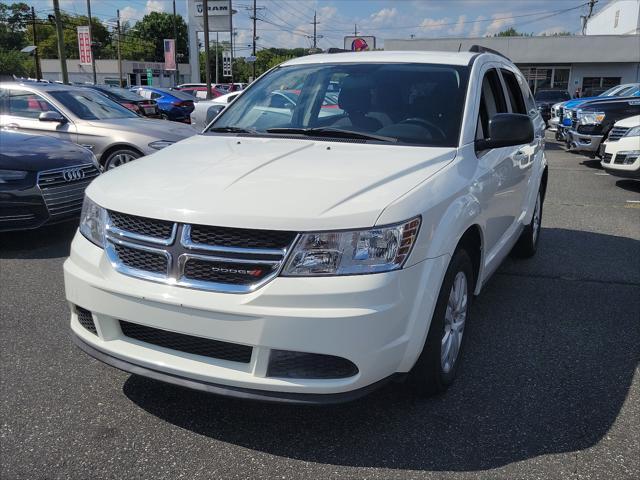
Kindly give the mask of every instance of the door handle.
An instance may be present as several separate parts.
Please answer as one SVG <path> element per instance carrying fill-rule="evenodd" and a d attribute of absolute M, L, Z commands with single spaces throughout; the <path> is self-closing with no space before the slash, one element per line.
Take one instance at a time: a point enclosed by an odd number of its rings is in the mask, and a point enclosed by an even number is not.
<path fill-rule="evenodd" d="M 15 123 L 10 123 L 6 125 L 5 124 L 5 128 L 14 130 L 19 129 L 19 125 Z"/>

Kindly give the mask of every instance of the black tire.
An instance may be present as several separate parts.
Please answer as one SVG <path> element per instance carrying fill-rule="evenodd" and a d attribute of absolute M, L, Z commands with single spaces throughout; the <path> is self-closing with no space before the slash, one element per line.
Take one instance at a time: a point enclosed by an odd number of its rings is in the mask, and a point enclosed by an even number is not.
<path fill-rule="evenodd" d="M 474 279 L 472 262 L 465 249 L 459 248 L 454 254 L 446 273 L 441 287 L 427 337 L 421 353 L 408 378 L 408 383 L 418 396 L 429 396 L 445 391 L 453 382 L 459 367 L 466 336 L 462 333 L 456 357 L 450 368 L 444 369 L 442 355 L 442 343 L 445 333 L 445 318 L 453 285 L 459 273 L 463 273 L 466 284 L 466 307 L 460 310 L 465 311 L 465 317 L 464 326 L 468 325 L 470 314 L 470 309 L 473 293 Z"/>
<path fill-rule="evenodd" d="M 525 227 L 512 251 L 512 255 L 518 258 L 530 258 L 535 255 L 539 241 L 540 236 L 543 208 L 543 194 L 540 190 L 537 195 L 536 204 L 534 208 L 534 212 L 531 223 Z"/>
<path fill-rule="evenodd" d="M 106 171 L 117 167 L 128 162 L 136 159 L 142 156 L 138 151 L 128 148 L 119 148 L 109 153 L 105 159 L 103 163 L 104 169 Z"/>

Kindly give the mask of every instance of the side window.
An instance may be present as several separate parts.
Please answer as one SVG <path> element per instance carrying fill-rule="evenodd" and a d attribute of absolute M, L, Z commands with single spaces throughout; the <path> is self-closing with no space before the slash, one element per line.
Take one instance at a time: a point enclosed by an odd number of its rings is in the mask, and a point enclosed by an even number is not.
<path fill-rule="evenodd" d="M 8 114 L 15 116 L 27 118 L 37 119 L 41 113 L 49 111 L 55 111 L 54 107 L 41 97 L 33 93 L 16 90 L 11 90 L 9 93 L 8 104 Z"/>
<path fill-rule="evenodd" d="M 155 100 L 156 99 L 160 98 L 162 95 L 158 93 L 154 92 L 151 92 L 150 97 L 150 98 Z"/>
<path fill-rule="evenodd" d="M 501 71 L 509 97 L 512 113 L 517 113 L 526 114 L 527 112 L 522 94 L 522 91 L 518 83 L 518 81 L 514 73 L 505 69 L 501 69 Z"/>
<path fill-rule="evenodd" d="M 481 94 L 479 116 L 476 131 L 476 139 L 488 138 L 488 131 L 489 121 L 495 114 L 508 112 L 504 95 L 497 70 L 491 69 L 486 72 L 482 82 L 482 89 Z"/>

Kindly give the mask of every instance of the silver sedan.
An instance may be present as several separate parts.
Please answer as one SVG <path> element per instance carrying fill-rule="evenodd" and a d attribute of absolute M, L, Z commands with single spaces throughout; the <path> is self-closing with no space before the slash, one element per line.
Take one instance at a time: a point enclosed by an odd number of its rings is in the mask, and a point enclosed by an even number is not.
<path fill-rule="evenodd" d="M 152 153 L 174 143 L 197 133 L 193 127 L 172 122 L 141 117 L 99 93 L 89 89 L 65 85 L 30 82 L 23 83 L 0 83 L 0 127 L 35 134 L 43 134 L 70 141 L 88 148 L 93 152 L 100 163 L 107 170 Z"/>

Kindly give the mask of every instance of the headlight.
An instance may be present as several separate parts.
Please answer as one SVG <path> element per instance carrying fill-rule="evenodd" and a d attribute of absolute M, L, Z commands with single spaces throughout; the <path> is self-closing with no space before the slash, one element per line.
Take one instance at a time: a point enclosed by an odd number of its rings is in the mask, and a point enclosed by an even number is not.
<path fill-rule="evenodd" d="M 282 273 L 285 276 L 318 276 L 363 274 L 385 272 L 401 268 L 408 257 L 415 242 L 420 224 L 420 218 L 415 218 L 401 224 L 364 230 L 310 233 L 301 235 Z"/>
<path fill-rule="evenodd" d="M 149 147 L 159 150 L 171 145 L 176 142 L 172 141 L 162 140 L 157 140 L 159 141 L 155 141 L 148 144 Z"/>
<path fill-rule="evenodd" d="M 618 158 L 620 157 L 624 157 L 622 164 L 625 165 L 630 165 L 634 163 L 640 156 L 640 150 L 635 150 L 631 151 L 620 151 L 616 153 L 615 163 L 619 163 Z"/>
<path fill-rule="evenodd" d="M 95 203 L 85 195 L 81 215 L 79 227 L 80 232 L 91 242 L 102 248 L 104 248 L 105 230 L 107 215 L 107 211 Z"/>
<path fill-rule="evenodd" d="M 580 125 L 585 125 L 600 124 L 604 120 L 605 116 L 605 112 L 588 112 L 578 111 L 578 117 Z"/>
<path fill-rule="evenodd" d="M 624 137 L 640 136 L 640 126 L 636 126 L 636 127 L 631 128 L 625 133 Z"/>
<path fill-rule="evenodd" d="M 14 170 L 4 170 L 0 169 L 0 184 L 3 184 L 15 182 L 25 179 L 28 174 L 28 171 Z"/>

